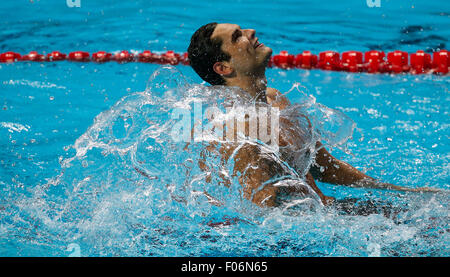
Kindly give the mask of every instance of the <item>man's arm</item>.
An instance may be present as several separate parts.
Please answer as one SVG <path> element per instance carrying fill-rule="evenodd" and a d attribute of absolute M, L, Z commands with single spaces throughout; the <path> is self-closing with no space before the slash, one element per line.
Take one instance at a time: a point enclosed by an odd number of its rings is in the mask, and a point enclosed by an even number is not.
<path fill-rule="evenodd" d="M 261 154 L 259 148 L 254 145 L 247 144 L 239 150 L 234 157 L 235 165 L 233 174 L 239 175 L 239 182 L 244 186 L 243 193 L 245 198 L 260 206 L 274 207 L 279 205 L 279 195 L 298 193 L 308 194 L 309 192 L 301 186 L 277 186 L 275 179 L 282 176 L 286 173 L 285 170 L 281 164 Z M 311 174 L 308 173 L 305 180 L 313 191 L 315 191 L 324 205 L 331 204 L 335 198 L 326 196 L 318 189 Z"/>
<path fill-rule="evenodd" d="M 347 163 L 339 160 L 332 156 L 323 146 L 319 141 L 316 145 L 318 149 L 315 160 L 316 164 L 311 167 L 310 172 L 314 178 L 322 182 L 339 185 L 344 185 L 354 187 L 358 187 L 395 190 L 401 191 L 430 192 L 436 192 L 440 191 L 439 189 L 429 188 L 409 188 L 381 182 L 363 173 Z"/>
<path fill-rule="evenodd" d="M 270 181 L 273 177 L 278 176 L 283 174 L 283 170 L 280 165 L 272 161 L 271 159 L 260 153 L 260 149 L 255 145 L 245 144 L 237 148 L 234 146 L 221 148 L 222 156 L 226 161 L 231 158 L 234 160 L 233 176 L 237 176 L 241 185 L 243 186 L 243 197 L 260 206 L 268 206 L 270 207 L 277 206 L 277 197 L 279 194 L 281 188 L 273 185 Z"/>
<path fill-rule="evenodd" d="M 359 187 L 385 189 L 404 191 L 427 192 L 439 192 L 443 190 L 431 188 L 409 188 L 381 182 L 361 172 L 349 164 L 339 160 L 334 157 L 324 148 L 320 142 L 317 142 L 316 165 L 311 166 L 310 173 L 312 174 L 313 178 L 322 182 L 340 185 L 345 185 L 355 187 Z M 267 88 L 267 98 L 269 103 L 280 108 L 280 111 L 290 105 L 290 101 L 277 90 L 273 88 Z"/>

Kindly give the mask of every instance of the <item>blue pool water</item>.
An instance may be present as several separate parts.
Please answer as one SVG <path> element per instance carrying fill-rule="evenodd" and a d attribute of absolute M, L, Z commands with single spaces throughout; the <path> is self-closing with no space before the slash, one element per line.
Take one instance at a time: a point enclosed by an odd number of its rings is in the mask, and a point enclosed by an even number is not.
<path fill-rule="evenodd" d="M 171 108 L 194 99 L 210 100 L 209 91 L 189 66 L 177 66 L 177 70 L 141 63 L 117 64 L 72 63 L 64 61 L 56 63 L 30 63 L 0 64 L 0 256 L 387 256 L 449 256 L 449 194 L 426 194 L 350 188 L 318 183 L 323 192 L 338 199 L 357 198 L 365 205 L 375 202 L 375 210 L 367 214 L 346 214 L 334 209 L 293 207 L 259 208 L 241 199 L 237 183 L 226 189 L 213 182 L 207 185 L 195 164 L 202 147 L 195 145 L 188 151 L 170 141 L 164 129 Z M 386 51 L 398 49 L 411 52 L 421 49 L 431 51 L 449 47 L 450 27 L 450 3 L 446 1 L 381 1 L 381 8 L 368 8 L 365 0 L 345 1 L 274 1 L 231 1 L 216 3 L 212 1 L 158 1 L 81 1 L 81 8 L 68 8 L 65 0 L 6 2 L 0 12 L 0 51 L 39 52 L 84 50 L 89 52 L 127 50 L 186 51 L 191 34 L 201 25 L 212 21 L 237 23 L 242 26 L 256 29 L 260 40 L 277 52 L 285 49 L 295 54 L 307 49 L 313 52 L 380 49 Z M 305 97 L 346 114 L 357 126 L 344 145 L 330 145 L 334 155 L 372 176 L 402 186 L 450 189 L 449 102 L 449 77 L 429 75 L 376 75 L 318 71 L 268 69 L 267 73 L 269 85 L 285 92 L 292 103 L 302 103 Z M 226 205 L 215 206 L 202 190 Z M 155 80 L 148 81 L 154 72 L 160 73 Z M 173 89 L 174 95 L 161 94 Z M 168 88 L 157 87 L 164 82 Z"/>

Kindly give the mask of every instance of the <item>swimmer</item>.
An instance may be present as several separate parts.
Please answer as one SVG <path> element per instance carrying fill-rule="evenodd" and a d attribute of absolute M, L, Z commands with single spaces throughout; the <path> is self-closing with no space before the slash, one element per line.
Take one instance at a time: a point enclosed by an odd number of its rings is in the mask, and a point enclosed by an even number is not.
<path fill-rule="evenodd" d="M 265 72 L 273 50 L 260 42 L 254 29 L 243 29 L 237 24 L 226 24 L 210 23 L 201 27 L 193 34 L 188 50 L 188 56 L 192 67 L 201 78 L 212 85 L 220 85 L 232 87 L 239 87 L 255 99 L 282 110 L 290 106 L 287 98 L 274 88 L 267 87 Z M 259 206 L 278 206 L 280 194 L 301 193 L 303 188 L 275 186 L 271 180 L 276 176 L 282 176 L 285 172 L 283 166 L 262 154 L 260 148 L 254 145 L 247 144 L 239 148 L 231 147 L 220 148 L 220 153 L 226 162 L 232 156 L 234 160 L 234 173 L 244 187 L 244 196 Z M 325 196 L 316 185 L 315 180 L 336 185 L 342 185 L 363 188 L 388 189 L 392 190 L 405 191 L 434 192 L 439 191 L 431 188 L 409 188 L 381 182 L 365 174 L 347 163 L 335 158 L 317 140 L 315 154 L 315 161 L 304 177 L 308 185 L 317 194 L 324 205 L 332 204 L 336 200 L 332 197 Z M 291 145 L 301 147 L 301 142 L 293 136 L 282 136 L 288 130 L 280 130 L 280 137 L 279 141 L 281 156 L 288 157 L 289 153 L 283 153 L 282 149 L 286 149 Z M 293 122 L 283 122 L 285 127 Z M 289 165 L 295 168 L 295 164 L 287 161 Z"/>

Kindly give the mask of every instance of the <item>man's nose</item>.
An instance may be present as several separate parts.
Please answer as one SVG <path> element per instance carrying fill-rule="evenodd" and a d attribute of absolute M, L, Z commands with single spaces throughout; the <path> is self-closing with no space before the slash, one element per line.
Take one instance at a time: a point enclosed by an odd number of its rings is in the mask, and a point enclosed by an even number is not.
<path fill-rule="evenodd" d="M 253 29 L 247 29 L 246 32 L 247 30 L 247 35 L 249 38 L 250 39 L 254 39 L 255 37 L 256 31 Z"/>

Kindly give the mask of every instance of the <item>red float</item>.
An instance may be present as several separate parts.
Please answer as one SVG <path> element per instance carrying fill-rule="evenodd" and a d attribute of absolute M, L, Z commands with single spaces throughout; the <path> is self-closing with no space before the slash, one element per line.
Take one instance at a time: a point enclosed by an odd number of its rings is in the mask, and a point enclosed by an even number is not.
<path fill-rule="evenodd" d="M 294 64 L 294 55 L 290 55 L 287 51 L 281 51 L 280 54 L 274 56 L 272 60 L 272 64 L 278 67 L 285 69 L 292 68 Z"/>
<path fill-rule="evenodd" d="M 324 51 L 326 52 L 321 52 L 319 55 L 318 67 L 325 70 L 336 70 L 334 71 L 340 70 L 340 64 L 339 53 L 338 53 L 334 51 Z"/>
<path fill-rule="evenodd" d="M 5 63 L 11 63 L 22 60 L 21 59 L 21 55 L 19 53 L 11 52 L 6 52 L 1 54 L 0 55 L 0 62 Z"/>
<path fill-rule="evenodd" d="M 412 71 L 412 73 L 416 74 L 420 74 L 428 72 L 431 69 L 432 65 L 431 59 L 431 55 L 421 50 L 419 50 L 415 53 L 411 54 L 410 58 L 410 62 Z"/>
<path fill-rule="evenodd" d="M 93 53 L 92 56 L 92 60 L 99 63 L 111 61 L 112 55 L 113 54 L 103 51 L 98 51 L 100 52 Z"/>
<path fill-rule="evenodd" d="M 303 51 L 303 53 L 301 54 L 296 55 L 293 62 L 294 66 L 298 68 L 311 69 L 316 67 L 318 59 L 316 55 L 313 54 L 309 51 Z"/>
<path fill-rule="evenodd" d="M 364 54 L 365 68 L 366 69 L 368 73 L 381 73 L 386 71 L 385 53 L 381 51 L 372 50 L 367 52 Z"/>
<path fill-rule="evenodd" d="M 90 60 L 90 54 L 88 52 L 80 51 L 77 51 L 69 53 L 69 55 L 68 59 L 71 61 L 86 62 Z"/>
<path fill-rule="evenodd" d="M 387 70 L 392 73 L 399 73 L 406 72 L 410 70 L 410 66 L 408 64 L 408 53 L 403 51 L 402 51 L 397 50 L 393 52 L 389 52 L 387 56 Z"/>
<path fill-rule="evenodd" d="M 124 50 L 114 55 L 114 60 L 115 60 L 120 63 L 124 63 L 131 62 L 134 60 L 134 55 L 130 53 L 126 50 Z"/>
<path fill-rule="evenodd" d="M 22 56 L 21 60 L 26 61 L 45 61 L 46 59 L 44 55 L 40 54 L 37 53 L 39 52 L 34 51 L 30 51 L 30 53 L 23 56 Z"/>
<path fill-rule="evenodd" d="M 160 55 L 155 54 L 148 50 L 146 50 L 139 54 L 138 55 L 138 61 L 141 62 L 151 63 L 155 63 L 160 60 Z"/>
<path fill-rule="evenodd" d="M 62 53 L 58 51 L 54 51 L 48 54 L 47 53 L 46 60 L 49 61 L 61 61 L 66 59 L 66 54 Z"/>
<path fill-rule="evenodd" d="M 175 51 L 167 51 L 167 52 L 161 55 L 161 61 L 164 65 L 165 64 L 177 65 L 179 62 L 180 55 L 176 53 L 173 52 Z"/>
<path fill-rule="evenodd" d="M 342 57 L 340 66 L 342 70 L 352 72 L 360 72 L 364 69 L 363 60 L 363 56 L 362 52 L 354 51 L 349 51 L 342 53 Z"/>
<path fill-rule="evenodd" d="M 450 61 L 450 55 L 449 51 L 445 50 L 441 50 L 438 52 L 434 52 L 433 55 L 433 68 L 435 73 L 441 74 L 445 74 L 449 73 Z"/>

